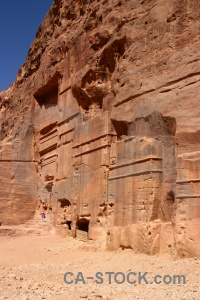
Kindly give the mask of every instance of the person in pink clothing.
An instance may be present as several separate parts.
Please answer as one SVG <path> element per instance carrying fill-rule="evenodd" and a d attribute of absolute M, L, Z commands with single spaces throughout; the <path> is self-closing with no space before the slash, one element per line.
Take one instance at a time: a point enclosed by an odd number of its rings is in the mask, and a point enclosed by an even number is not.
<path fill-rule="evenodd" d="M 41 214 L 42 219 L 42 223 L 44 221 L 45 217 L 45 213 L 43 211 Z"/>

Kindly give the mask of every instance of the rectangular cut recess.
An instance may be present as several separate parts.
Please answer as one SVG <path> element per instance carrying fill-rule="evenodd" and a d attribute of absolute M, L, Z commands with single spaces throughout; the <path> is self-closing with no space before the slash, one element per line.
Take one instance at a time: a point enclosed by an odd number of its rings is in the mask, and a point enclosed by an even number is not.
<path fill-rule="evenodd" d="M 49 106 L 54 106 L 58 104 L 58 80 L 59 78 L 57 74 L 55 74 L 48 82 L 47 84 L 38 89 L 34 95 L 35 98 L 40 106 L 45 106 L 46 108 Z"/>

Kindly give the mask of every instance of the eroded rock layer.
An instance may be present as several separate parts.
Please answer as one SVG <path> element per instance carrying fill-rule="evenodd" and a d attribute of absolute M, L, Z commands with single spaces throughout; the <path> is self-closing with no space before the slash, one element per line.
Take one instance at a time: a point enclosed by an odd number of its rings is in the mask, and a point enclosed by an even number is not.
<path fill-rule="evenodd" d="M 41 25 L 32 44 L 25 62 L 19 71 L 15 82 L 7 90 L 0 93 L 0 124 L 1 128 L 0 163 L 0 220 L 2 224 L 21 224 L 33 218 L 37 211 L 45 210 L 47 215 L 56 227 L 68 227 L 73 236 L 84 236 L 84 232 L 92 239 L 101 241 L 108 249 L 131 248 L 135 251 L 151 254 L 160 253 L 177 253 L 181 256 L 198 256 L 200 249 L 200 124 L 199 119 L 200 69 L 199 50 L 200 8 L 197 0 L 144 1 L 110 0 L 89 1 L 85 0 L 73 1 L 56 0 Z"/>

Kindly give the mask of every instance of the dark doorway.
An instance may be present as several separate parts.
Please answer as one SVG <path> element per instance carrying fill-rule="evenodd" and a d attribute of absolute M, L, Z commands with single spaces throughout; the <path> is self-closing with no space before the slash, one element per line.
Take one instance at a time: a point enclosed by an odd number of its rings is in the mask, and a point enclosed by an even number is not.
<path fill-rule="evenodd" d="M 80 230 L 87 232 L 88 232 L 89 228 L 89 220 L 85 219 L 86 218 L 82 218 L 78 220 L 77 225 L 77 229 Z"/>
<path fill-rule="evenodd" d="M 72 222 L 71 221 L 67 221 L 66 224 L 68 225 L 68 229 L 71 230 L 71 224 Z"/>

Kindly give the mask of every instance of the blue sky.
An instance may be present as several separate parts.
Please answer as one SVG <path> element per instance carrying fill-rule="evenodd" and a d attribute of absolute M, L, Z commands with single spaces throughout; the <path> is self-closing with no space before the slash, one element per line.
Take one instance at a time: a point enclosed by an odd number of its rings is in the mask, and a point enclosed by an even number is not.
<path fill-rule="evenodd" d="M 38 28 L 42 22 L 45 16 L 53 2 L 53 0 L 0 0 L 0 90 L 4 90 L 15 80 L 18 70 L 25 60 L 30 46 L 35 37 Z"/>

